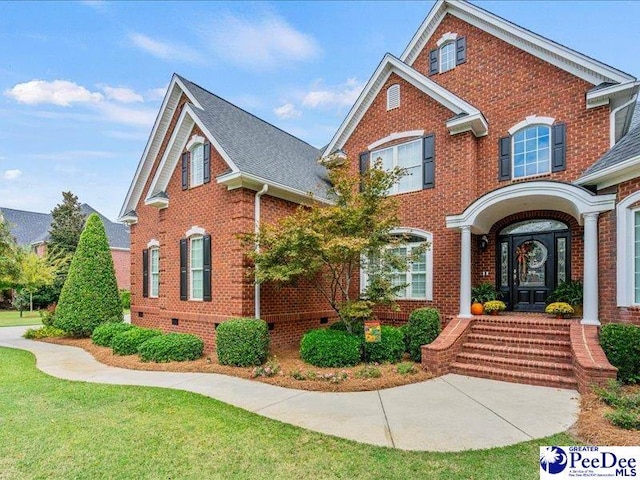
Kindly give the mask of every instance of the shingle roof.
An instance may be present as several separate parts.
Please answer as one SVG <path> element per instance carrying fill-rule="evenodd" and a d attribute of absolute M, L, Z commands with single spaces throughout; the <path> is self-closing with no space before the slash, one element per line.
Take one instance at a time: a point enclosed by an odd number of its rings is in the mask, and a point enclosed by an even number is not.
<path fill-rule="evenodd" d="M 636 104 L 635 110 L 633 115 L 628 133 L 600 158 L 583 173 L 583 177 L 593 174 L 613 166 L 640 155 L 640 105 Z"/>
<path fill-rule="evenodd" d="M 9 224 L 10 230 L 19 245 L 30 245 L 34 243 L 45 242 L 49 239 L 49 230 L 52 220 L 51 214 L 26 211 L 0 207 L 0 211 L 5 221 Z M 93 213 L 98 214 L 104 223 L 106 233 L 110 247 L 130 249 L 129 227 L 125 225 L 112 222 L 87 204 L 82 204 L 81 207 L 82 212 L 85 217 Z"/>
<path fill-rule="evenodd" d="M 242 173 L 251 174 L 276 183 L 305 192 L 310 192 L 325 198 L 328 181 L 326 169 L 317 163 L 317 159 L 322 152 L 305 142 L 234 105 L 182 77 L 177 76 L 204 109 L 194 108 L 196 114 Z"/>

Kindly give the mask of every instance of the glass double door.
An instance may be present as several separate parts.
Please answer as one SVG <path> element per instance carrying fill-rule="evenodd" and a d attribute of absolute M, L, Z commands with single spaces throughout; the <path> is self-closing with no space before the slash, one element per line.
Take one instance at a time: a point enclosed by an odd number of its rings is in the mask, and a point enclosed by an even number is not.
<path fill-rule="evenodd" d="M 547 298 L 559 283 L 570 279 L 569 266 L 569 231 L 555 231 L 505 235 L 500 235 L 498 243 L 498 256 L 497 260 L 499 289 L 505 302 L 510 310 L 517 311 L 533 312 L 544 311 Z"/>

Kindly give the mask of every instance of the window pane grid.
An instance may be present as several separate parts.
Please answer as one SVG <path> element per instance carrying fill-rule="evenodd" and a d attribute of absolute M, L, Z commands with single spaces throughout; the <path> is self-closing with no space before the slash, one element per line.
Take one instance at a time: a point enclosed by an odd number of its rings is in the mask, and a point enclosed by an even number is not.
<path fill-rule="evenodd" d="M 191 150 L 191 180 L 190 185 L 195 186 L 203 184 L 204 180 L 204 145 L 198 145 Z"/>
<path fill-rule="evenodd" d="M 547 126 L 534 126 L 520 131 L 513 136 L 513 146 L 514 152 L 513 156 L 514 174 L 515 178 L 548 173 L 550 170 L 550 128 Z"/>
<path fill-rule="evenodd" d="M 198 300 L 203 300 L 203 240 L 201 236 L 197 238 L 192 238 L 190 244 L 190 267 L 191 295 L 191 299 Z"/>
<path fill-rule="evenodd" d="M 371 157 L 373 163 L 380 159 L 382 163 L 382 168 L 386 170 L 390 170 L 395 167 L 405 168 L 407 174 L 400 179 L 398 183 L 389 190 L 388 194 L 394 194 L 420 190 L 422 186 L 422 149 L 421 140 L 418 140 L 372 152 Z"/>
<path fill-rule="evenodd" d="M 634 279 L 634 303 L 640 304 L 640 211 L 636 211 L 634 215 L 635 222 L 634 247 L 634 268 L 635 272 Z"/>
<path fill-rule="evenodd" d="M 440 72 L 445 72 L 454 68 L 455 66 L 455 46 L 453 42 L 445 44 L 441 47 L 440 52 L 440 57 L 441 61 L 440 68 Z"/>
<path fill-rule="evenodd" d="M 159 287 L 159 249 L 155 248 L 150 250 L 150 297 L 158 297 Z"/>

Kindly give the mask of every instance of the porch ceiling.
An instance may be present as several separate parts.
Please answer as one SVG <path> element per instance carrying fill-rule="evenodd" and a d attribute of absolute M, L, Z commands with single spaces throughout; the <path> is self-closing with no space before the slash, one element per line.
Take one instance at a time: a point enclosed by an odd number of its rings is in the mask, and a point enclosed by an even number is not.
<path fill-rule="evenodd" d="M 550 210 L 559 211 L 572 215 L 581 225 L 585 213 L 598 213 L 611 210 L 615 207 L 615 195 L 596 195 L 583 188 L 568 183 L 549 181 L 533 181 L 509 185 L 492 191 L 480 197 L 469 205 L 461 214 L 446 216 L 446 224 L 448 228 L 460 228 L 469 225 L 473 234 L 487 234 L 494 223 L 509 215 L 532 210 Z"/>

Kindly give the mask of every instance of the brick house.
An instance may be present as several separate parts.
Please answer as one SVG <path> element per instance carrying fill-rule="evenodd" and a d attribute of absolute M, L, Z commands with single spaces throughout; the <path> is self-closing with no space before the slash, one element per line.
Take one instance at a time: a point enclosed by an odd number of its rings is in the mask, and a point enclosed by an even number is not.
<path fill-rule="evenodd" d="M 8 223 L 10 230 L 18 245 L 31 247 L 40 257 L 46 253 L 46 245 L 49 238 L 49 231 L 52 221 L 52 216 L 48 213 L 33 212 L 0 207 L 0 218 Z M 108 219 L 87 204 L 81 204 L 82 215 L 86 218 L 92 213 L 98 214 L 103 222 L 107 236 L 114 265 L 118 288 L 128 290 L 130 286 L 130 265 L 129 232 L 128 226 L 113 222 Z"/>
<path fill-rule="evenodd" d="M 401 313 L 377 312 L 385 322 L 403 322 L 414 307 L 435 306 L 444 314 L 445 332 L 422 353 L 425 366 L 437 372 L 456 371 L 518 381 L 584 388 L 588 381 L 613 375 L 597 344 L 597 325 L 614 321 L 640 323 L 640 255 L 633 245 L 640 230 L 640 127 L 631 127 L 640 83 L 634 77 L 520 27 L 467 2 L 441 0 L 436 3 L 400 57 L 386 54 L 328 146 L 320 151 L 175 74 L 122 208 L 120 220 L 131 225 L 132 322 L 202 335 L 210 349 L 215 343 L 215 325 L 233 316 L 257 316 L 269 322 L 275 345 L 291 345 L 307 330 L 326 322 L 334 315 L 308 284 L 276 291 L 268 285 L 254 285 L 247 273 L 242 248 L 235 235 L 288 214 L 313 191 L 317 201 L 324 201 L 325 173 L 316 159 L 337 152 L 347 153 L 354 176 L 379 158 L 385 165 L 406 167 L 410 173 L 392 191 L 401 201 L 402 228 L 397 232 L 411 235 L 413 242 L 430 241 L 431 249 L 406 272 L 407 288 L 399 301 Z M 543 311 L 546 298 L 560 282 L 575 278 L 584 282 L 584 312 L 580 321 L 559 323 L 527 313 Z M 471 286 L 490 281 L 502 292 L 511 316 L 498 320 L 470 318 Z M 513 342 L 523 355 L 506 355 Z M 566 349 L 560 359 L 553 352 Z"/>

